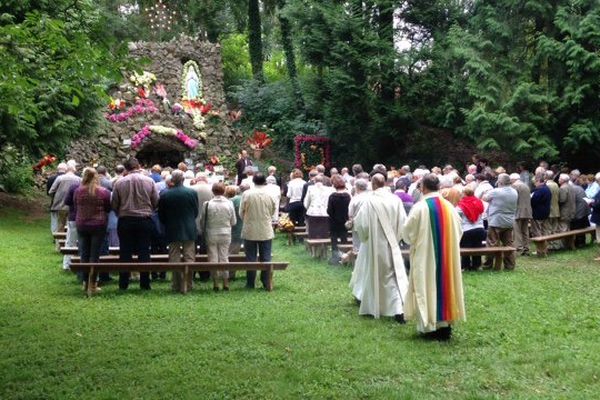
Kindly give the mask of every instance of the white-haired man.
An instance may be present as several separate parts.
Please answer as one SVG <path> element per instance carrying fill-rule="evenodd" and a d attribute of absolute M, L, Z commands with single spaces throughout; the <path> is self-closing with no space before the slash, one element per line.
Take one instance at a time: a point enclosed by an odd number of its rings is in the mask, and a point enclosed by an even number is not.
<path fill-rule="evenodd" d="M 518 192 L 510 186 L 510 179 L 509 175 L 505 173 L 501 173 L 498 177 L 497 182 L 498 187 L 489 191 L 483 196 L 483 201 L 489 202 L 488 213 L 488 224 L 487 245 L 490 247 L 502 246 L 513 247 L 513 229 L 518 201 Z M 505 270 L 514 270 L 515 266 L 515 252 L 505 252 L 503 258 L 503 262 Z M 487 264 L 492 263 L 489 259 Z"/>
<path fill-rule="evenodd" d="M 517 203 L 517 209 L 515 215 L 515 221 L 513 226 L 514 238 L 514 244 L 519 255 L 528 255 L 529 253 L 530 238 L 529 231 L 529 224 L 532 217 L 531 196 L 529 185 L 521 181 L 521 175 L 517 173 L 511 173 L 510 178 L 511 185 L 516 191 L 518 196 Z"/>
<path fill-rule="evenodd" d="M 558 183 L 560 187 L 559 190 L 559 203 L 560 215 L 557 226 L 557 232 L 565 232 L 569 231 L 571 221 L 575 218 L 576 208 L 576 192 L 572 188 L 569 175 L 565 173 L 559 175 L 559 179 Z"/>
<path fill-rule="evenodd" d="M 52 196 L 52 203 L 50 208 L 51 214 L 55 214 L 51 219 L 51 225 L 54 224 L 54 220 L 56 220 L 56 225 L 50 227 L 54 229 L 54 232 L 61 232 L 65 230 L 69 209 L 65 202 L 71 186 L 80 184 L 81 178 L 76 175 L 75 176 L 76 168 L 73 164 L 69 165 L 65 165 L 66 172 L 55 179 L 48 193 L 48 194 Z"/>

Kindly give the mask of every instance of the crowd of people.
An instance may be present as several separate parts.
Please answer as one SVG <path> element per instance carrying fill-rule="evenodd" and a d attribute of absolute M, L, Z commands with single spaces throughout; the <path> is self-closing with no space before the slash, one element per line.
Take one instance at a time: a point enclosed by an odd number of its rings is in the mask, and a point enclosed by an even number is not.
<path fill-rule="evenodd" d="M 464 175 L 450 165 L 428 169 L 424 166 L 395 168 L 377 164 L 368 173 L 358 164 L 340 170 L 319 165 L 309 172 L 306 182 L 302 170 L 295 169 L 282 180 L 275 167 L 269 167 L 266 175 L 256 169 L 243 151 L 236 165 L 237 175 L 233 185 L 214 180 L 202 170 L 191 171 L 183 162 L 175 170 L 156 165 L 145 171 L 134 157 L 116 168 L 112 177 L 104 167 L 84 168 L 80 178 L 74 160 L 59 165 L 57 174 L 48 180 L 48 192 L 51 196 L 51 228 L 54 232 L 67 225 L 67 246 L 78 244 L 82 261 L 97 261 L 109 245 L 120 247 L 120 261 L 129 262 L 135 253 L 139 262 L 149 261 L 151 253 L 168 253 L 170 261 L 193 261 L 198 251 L 207 253 L 210 262 L 227 262 L 229 254 L 238 254 L 243 243 L 247 261 L 270 261 L 271 243 L 281 210 L 297 226 L 306 225 L 308 238 L 330 238 L 332 251 L 331 264 L 339 264 L 349 257 L 356 257 L 351 283 L 352 292 L 359 304 L 359 313 L 376 317 L 389 315 L 402 323 L 407 319 L 416 319 L 419 331 L 438 339 L 448 339 L 451 335 L 451 323 L 465 318 L 461 271 L 490 267 L 492 259 L 483 261 L 480 257 L 460 257 L 460 247 L 509 246 L 517 248 L 516 253 L 505 253 L 503 263 L 506 270 L 514 270 L 516 255 L 530 255 L 530 238 L 587 227 L 600 222 L 600 173 L 590 177 L 575 170 L 558 169 L 543 162 L 531 173 L 523 162 L 510 175 L 503 167 L 491 168 L 483 158 L 467 166 Z M 230 273 L 215 273 L 212 277 L 214 290 L 228 290 Z M 182 291 L 184 284 L 191 288 L 193 279 L 175 273 L 172 279 L 173 290 Z M 140 288 L 150 289 L 150 273 L 140 273 Z M 347 243 L 350 233 L 353 251 L 345 254 L 338 250 L 339 243 Z M 247 271 L 246 287 L 255 288 L 256 271 Z M 129 273 L 120 273 L 119 288 L 127 289 L 130 279 Z M 401 252 L 409 248 L 410 256 L 406 267 Z M 555 240 L 550 247 L 559 250 L 564 244 Z M 268 275 L 261 274 L 262 285 L 268 286 Z M 578 247 L 586 243 L 583 236 L 576 239 Z M 70 260 L 66 255 L 62 266 L 67 270 Z M 596 226 L 596 240 L 600 244 L 600 229 Z M 152 279 L 166 278 L 154 273 Z"/>

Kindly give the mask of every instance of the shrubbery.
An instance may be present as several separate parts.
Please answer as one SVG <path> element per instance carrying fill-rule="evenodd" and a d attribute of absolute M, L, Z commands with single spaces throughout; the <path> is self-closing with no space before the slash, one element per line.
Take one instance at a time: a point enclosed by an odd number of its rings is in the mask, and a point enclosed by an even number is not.
<path fill-rule="evenodd" d="M 0 152 L 0 189 L 12 193 L 25 193 L 32 187 L 34 183 L 32 165 L 31 161 L 27 155 L 12 146 L 5 146 Z"/>

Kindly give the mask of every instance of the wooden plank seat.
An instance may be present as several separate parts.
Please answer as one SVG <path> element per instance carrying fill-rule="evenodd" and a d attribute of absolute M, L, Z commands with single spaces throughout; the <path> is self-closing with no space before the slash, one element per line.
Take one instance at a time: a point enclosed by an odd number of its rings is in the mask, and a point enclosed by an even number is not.
<path fill-rule="evenodd" d="M 531 241 L 536 244 L 536 252 L 539 257 L 544 257 L 548 255 L 548 242 L 556 240 L 564 240 L 567 248 L 571 250 L 575 250 L 575 240 L 576 236 L 590 234 L 592 237 L 592 241 L 595 234 L 595 227 L 588 227 L 582 229 L 572 230 L 568 231 L 544 236 L 540 236 L 531 238 Z"/>
<path fill-rule="evenodd" d="M 328 250 L 331 245 L 331 240 L 328 238 L 324 239 L 306 239 L 304 242 L 306 247 L 309 251 L 312 257 L 323 259 L 327 258 Z M 338 248 L 342 251 L 347 248 L 349 251 L 352 247 L 352 244 L 338 244 Z M 351 237 L 349 235 L 349 241 L 351 241 Z M 345 246 L 343 248 L 340 246 Z"/>
<path fill-rule="evenodd" d="M 494 256 L 494 269 L 502 269 L 504 253 L 515 252 L 517 248 L 505 246 L 500 246 L 496 247 L 463 248 L 460 249 L 461 256 Z M 328 252 L 332 242 L 328 239 L 307 239 L 305 242 L 308 249 L 312 257 L 322 259 L 327 258 Z M 352 250 L 352 244 L 338 244 L 338 249 L 343 252 Z M 409 249 L 403 249 L 402 254 L 404 258 L 408 258 L 410 253 Z"/>
<path fill-rule="evenodd" d="M 69 255 L 76 256 L 80 253 L 78 253 L 78 248 L 76 247 L 68 247 L 62 246 L 59 250 L 61 254 L 65 255 Z M 109 247 L 109 255 L 119 255 L 120 253 L 120 248 L 118 247 Z M 197 252 L 199 250 L 198 246 L 197 248 Z"/>
<path fill-rule="evenodd" d="M 62 231 L 58 232 L 58 231 L 53 233 L 53 238 L 56 239 L 66 239 L 67 232 L 66 231 Z"/>
<path fill-rule="evenodd" d="M 134 271 L 139 272 L 161 272 L 166 271 L 182 272 L 187 276 L 193 272 L 204 271 L 223 271 L 254 270 L 267 271 L 269 276 L 269 284 L 267 290 L 272 292 L 273 284 L 273 271 L 278 270 L 284 270 L 288 267 L 288 262 L 258 262 L 235 261 L 227 263 L 199 262 L 181 262 L 171 263 L 165 262 L 133 263 L 109 262 L 87 263 L 73 263 L 70 270 L 75 273 L 81 272 L 85 272 L 89 273 L 89 278 L 87 295 L 92 296 L 92 276 L 97 273 L 105 273 L 125 271 L 130 272 Z M 189 289 L 187 286 L 187 279 L 183 279 L 184 285 L 183 292 L 186 293 Z"/>
<path fill-rule="evenodd" d="M 119 255 L 101 255 L 99 261 L 101 263 L 106 263 L 119 262 Z M 151 254 L 151 258 L 150 262 L 168 262 L 169 256 L 168 254 Z M 229 255 L 229 260 L 233 262 L 241 262 L 245 261 L 245 254 L 238 254 L 236 255 Z M 208 262 L 208 256 L 205 254 L 196 254 L 195 261 L 198 262 Z M 80 256 L 73 256 L 71 259 L 71 263 L 80 263 L 81 261 Z M 137 260 L 137 256 L 135 254 L 132 259 Z"/>

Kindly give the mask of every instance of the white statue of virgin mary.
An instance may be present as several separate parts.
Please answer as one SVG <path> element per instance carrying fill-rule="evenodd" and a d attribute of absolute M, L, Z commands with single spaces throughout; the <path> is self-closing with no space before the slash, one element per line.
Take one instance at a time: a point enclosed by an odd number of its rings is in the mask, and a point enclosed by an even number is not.
<path fill-rule="evenodd" d="M 194 68 L 191 66 L 187 69 L 186 82 L 187 98 L 191 100 L 199 98 L 199 78 Z"/>

